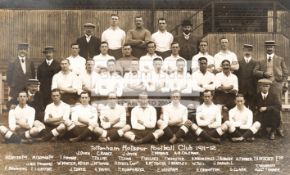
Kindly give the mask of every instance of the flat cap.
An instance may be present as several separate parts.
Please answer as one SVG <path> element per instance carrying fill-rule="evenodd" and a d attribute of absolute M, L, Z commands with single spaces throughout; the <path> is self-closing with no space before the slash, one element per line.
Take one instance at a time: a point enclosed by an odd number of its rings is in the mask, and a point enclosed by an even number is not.
<path fill-rule="evenodd" d="M 39 80 L 37 79 L 28 79 L 27 82 L 27 84 L 40 84 Z"/>
<path fill-rule="evenodd" d="M 53 46 L 46 46 L 42 52 L 42 53 L 46 53 L 50 51 L 55 52 L 55 50 Z"/>
<path fill-rule="evenodd" d="M 88 27 L 95 28 L 97 26 L 92 23 L 86 23 L 85 22 L 84 27 Z"/>
<path fill-rule="evenodd" d="M 192 26 L 192 24 L 190 20 L 183 20 L 182 22 L 182 26 Z"/>
<path fill-rule="evenodd" d="M 276 46 L 276 44 L 274 40 L 268 40 L 264 42 L 264 45 L 267 46 Z"/>
<path fill-rule="evenodd" d="M 263 78 L 265 79 L 260 79 L 258 82 L 258 83 L 263 84 L 271 85 L 272 83 L 272 81 L 268 79 L 267 79 Z"/>
<path fill-rule="evenodd" d="M 244 44 L 243 47 L 247 49 L 253 49 L 253 45 L 249 44 Z"/>
<path fill-rule="evenodd" d="M 18 45 L 18 49 L 28 49 L 29 45 L 28 43 L 19 43 Z"/>

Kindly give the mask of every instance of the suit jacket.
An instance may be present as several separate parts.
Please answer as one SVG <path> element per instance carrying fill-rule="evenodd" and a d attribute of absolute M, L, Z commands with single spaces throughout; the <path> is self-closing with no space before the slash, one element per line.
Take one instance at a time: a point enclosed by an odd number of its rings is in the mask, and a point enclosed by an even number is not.
<path fill-rule="evenodd" d="M 287 82 L 288 75 L 288 71 L 286 66 L 284 58 L 280 57 L 275 54 L 274 53 L 273 62 L 273 72 L 275 80 L 275 81 L 280 82 Z M 264 72 L 266 72 L 267 68 L 267 59 L 262 59 L 264 60 L 259 61 L 256 65 L 254 69 L 254 75 L 258 78 L 265 78 L 264 76 Z"/>
<path fill-rule="evenodd" d="M 188 40 L 185 39 L 183 33 L 182 34 L 175 37 L 174 40 L 174 41 L 179 43 L 180 48 L 179 55 L 187 60 L 192 60 L 192 58 L 197 52 L 197 38 L 193 37 L 192 34 L 190 35 Z"/>
<path fill-rule="evenodd" d="M 78 38 L 76 42 L 78 43 L 80 48 L 80 53 L 78 54 L 86 59 L 91 58 L 91 60 L 94 56 L 99 54 L 100 52 L 99 48 L 101 43 L 100 39 L 94 36 L 91 36 L 89 43 L 86 40 L 86 36 L 81 36 L 83 37 Z"/>
<path fill-rule="evenodd" d="M 261 107 L 267 107 L 267 111 L 266 112 L 268 111 L 272 111 L 279 112 L 281 109 L 282 108 L 281 103 L 275 94 L 274 94 L 270 92 L 269 92 L 267 97 L 264 101 L 261 94 L 260 91 L 257 95 L 256 101 L 257 109 L 259 109 Z"/>
<path fill-rule="evenodd" d="M 59 72 L 61 68 L 59 62 L 55 60 L 54 59 L 49 67 L 45 59 L 39 66 L 37 70 L 37 77 L 40 82 L 40 91 L 43 97 L 43 105 L 45 106 L 50 102 L 51 96 L 51 89 L 52 79 L 53 75 Z"/>
<path fill-rule="evenodd" d="M 239 87 L 239 92 L 245 94 L 251 95 L 255 95 L 256 93 L 256 83 L 257 81 L 255 76 L 254 75 L 253 71 L 256 65 L 256 61 L 253 60 L 253 57 L 248 64 L 243 57 L 240 61 L 239 59 L 239 68 L 237 72 L 236 73 L 238 77 Z"/>
<path fill-rule="evenodd" d="M 35 70 L 33 61 L 27 58 L 26 59 L 25 61 L 26 65 L 26 73 L 24 73 L 21 67 L 20 61 L 18 57 L 17 58 L 12 60 L 13 61 L 9 63 L 7 73 L 7 81 L 9 88 L 10 86 L 10 91 L 9 96 L 11 96 L 13 98 L 17 98 L 19 92 L 24 89 L 26 88 L 27 82 L 28 79 L 35 78 Z"/>

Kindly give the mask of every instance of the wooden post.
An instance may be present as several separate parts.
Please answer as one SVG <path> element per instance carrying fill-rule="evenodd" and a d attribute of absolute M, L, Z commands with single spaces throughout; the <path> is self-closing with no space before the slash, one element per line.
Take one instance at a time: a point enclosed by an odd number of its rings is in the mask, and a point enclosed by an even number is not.
<path fill-rule="evenodd" d="M 277 31 L 277 4 L 275 0 L 273 3 L 273 33 L 276 33 Z"/>

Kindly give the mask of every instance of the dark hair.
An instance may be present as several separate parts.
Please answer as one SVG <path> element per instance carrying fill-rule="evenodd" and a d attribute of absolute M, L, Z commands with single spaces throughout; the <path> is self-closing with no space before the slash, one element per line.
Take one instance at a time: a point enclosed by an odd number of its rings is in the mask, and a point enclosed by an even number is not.
<path fill-rule="evenodd" d="M 125 43 L 123 46 L 123 48 L 127 46 L 133 47 L 128 43 Z"/>
<path fill-rule="evenodd" d="M 204 40 L 200 40 L 199 42 L 199 46 L 202 42 L 207 43 L 208 46 L 208 41 Z"/>
<path fill-rule="evenodd" d="M 175 44 L 179 44 L 178 45 L 180 44 L 177 42 L 173 42 L 172 41 L 171 46 Z"/>
<path fill-rule="evenodd" d="M 235 98 L 242 97 L 244 98 L 244 95 L 240 93 L 238 93 Z"/>
<path fill-rule="evenodd" d="M 100 45 L 101 46 L 103 44 L 107 44 L 108 46 L 108 42 L 106 41 L 102 41 Z"/>
<path fill-rule="evenodd" d="M 229 60 L 226 59 L 222 61 L 221 64 L 221 65 L 226 62 L 229 62 L 227 63 L 231 64 Z"/>
<path fill-rule="evenodd" d="M 202 94 L 204 97 L 204 94 L 210 92 L 212 96 L 214 95 L 213 91 L 209 90 L 205 90 Z"/>
<path fill-rule="evenodd" d="M 90 97 L 91 97 L 91 93 L 88 91 L 82 91 L 79 96 L 81 97 L 82 94 L 86 94 Z"/>
<path fill-rule="evenodd" d="M 152 41 L 148 41 L 150 42 L 147 42 L 146 46 L 148 47 L 149 44 L 154 44 L 155 48 L 156 47 L 156 43 Z"/>
<path fill-rule="evenodd" d="M 163 18 L 159 18 L 158 21 L 159 24 L 159 21 L 164 21 L 162 20 L 166 21 L 166 19 L 162 17 Z"/>
<path fill-rule="evenodd" d="M 51 90 L 51 94 L 54 92 L 59 92 L 59 94 L 61 90 L 59 88 L 55 88 Z"/>
<path fill-rule="evenodd" d="M 153 62 L 158 61 L 163 61 L 161 57 L 157 57 L 153 59 Z"/>
<path fill-rule="evenodd" d="M 184 62 L 185 64 L 185 60 L 181 58 L 179 58 L 176 60 L 176 64 L 178 62 Z"/>
<path fill-rule="evenodd" d="M 60 60 L 60 64 L 62 61 L 67 61 L 70 65 L 70 61 L 66 58 L 63 58 Z"/>
<path fill-rule="evenodd" d="M 73 43 L 72 42 L 71 47 L 75 45 L 79 45 L 78 46 L 80 45 L 77 43 Z"/>
<path fill-rule="evenodd" d="M 201 62 L 202 60 L 206 60 L 207 63 L 207 58 L 205 57 L 200 57 L 198 60 L 198 62 Z"/>
<path fill-rule="evenodd" d="M 109 59 L 108 61 L 107 59 L 107 64 L 110 62 L 115 62 L 113 63 L 117 62 L 113 59 Z"/>

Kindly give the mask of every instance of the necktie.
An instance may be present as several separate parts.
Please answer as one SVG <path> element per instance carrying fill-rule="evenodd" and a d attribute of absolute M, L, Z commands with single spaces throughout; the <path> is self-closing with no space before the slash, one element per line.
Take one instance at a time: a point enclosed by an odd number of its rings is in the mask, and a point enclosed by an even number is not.
<path fill-rule="evenodd" d="M 268 62 L 272 61 L 271 60 L 271 56 L 268 57 Z"/>
<path fill-rule="evenodd" d="M 21 58 L 21 62 L 24 63 L 25 62 L 24 58 Z"/>

